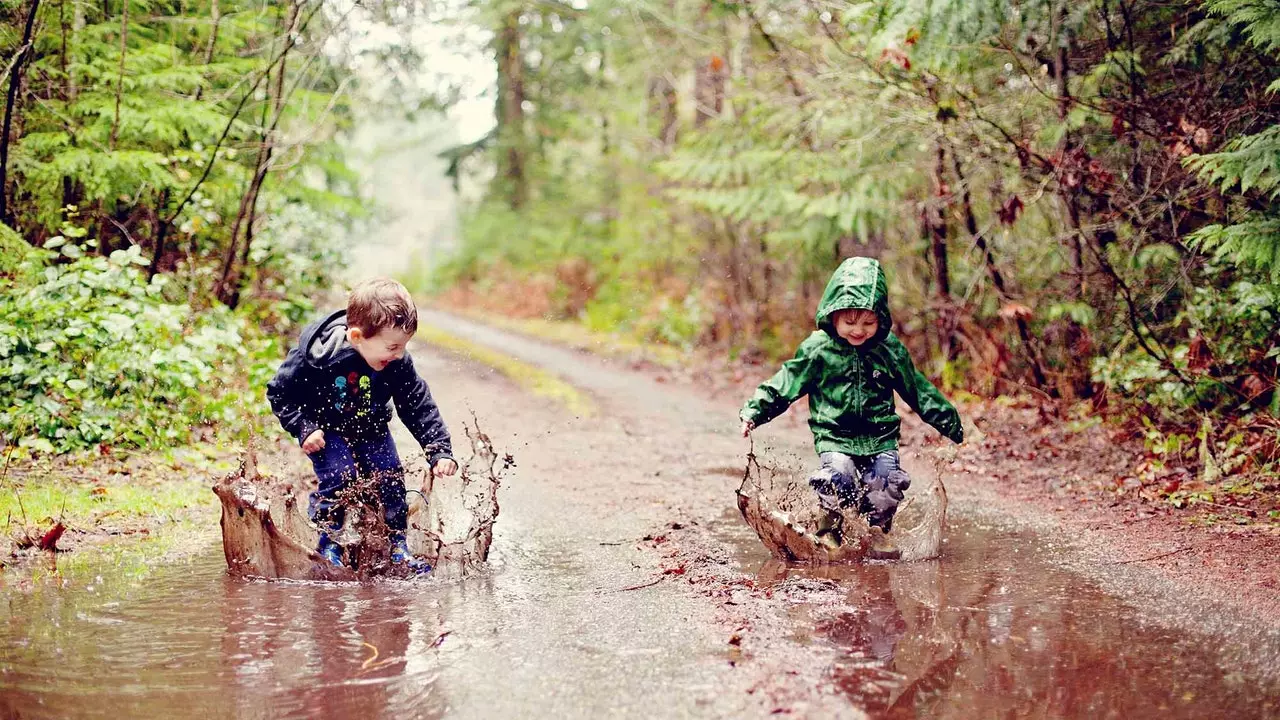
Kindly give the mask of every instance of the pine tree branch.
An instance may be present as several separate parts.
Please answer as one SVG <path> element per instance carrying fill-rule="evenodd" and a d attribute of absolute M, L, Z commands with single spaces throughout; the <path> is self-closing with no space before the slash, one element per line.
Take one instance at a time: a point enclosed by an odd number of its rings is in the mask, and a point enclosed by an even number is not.
<path fill-rule="evenodd" d="M 210 152 L 201 175 L 188 191 L 173 212 L 168 215 L 164 221 L 166 225 L 172 223 L 178 216 L 210 175 L 217 158 L 217 153 L 225 142 L 244 107 L 273 69 L 297 43 L 297 38 L 301 36 L 316 13 L 322 9 L 323 5 L 318 3 L 298 28 L 297 32 L 287 39 L 285 46 L 257 76 L 248 91 L 243 94 L 216 143 Z M 339 27 L 356 7 L 360 7 L 359 3 L 355 3 L 330 30 L 330 34 Z"/>

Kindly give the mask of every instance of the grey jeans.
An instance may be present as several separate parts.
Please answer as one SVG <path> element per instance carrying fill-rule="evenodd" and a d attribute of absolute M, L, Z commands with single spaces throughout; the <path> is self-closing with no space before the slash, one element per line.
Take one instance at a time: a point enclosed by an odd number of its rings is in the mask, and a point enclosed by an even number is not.
<path fill-rule="evenodd" d="M 889 451 L 870 456 L 852 456 L 837 452 L 822 452 L 819 456 L 822 467 L 809 476 L 809 483 L 818 493 L 820 506 L 833 511 L 856 506 L 858 513 L 867 515 L 869 523 L 889 532 L 897 508 L 910 484 L 910 477 L 901 469 L 898 451 Z"/>

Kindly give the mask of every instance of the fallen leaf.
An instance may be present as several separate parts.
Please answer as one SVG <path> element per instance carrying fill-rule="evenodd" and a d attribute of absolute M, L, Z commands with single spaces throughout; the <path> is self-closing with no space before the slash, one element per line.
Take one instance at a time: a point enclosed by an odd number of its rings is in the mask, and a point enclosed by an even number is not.
<path fill-rule="evenodd" d="M 1014 319 L 1029 319 L 1033 317 L 1033 311 L 1025 305 L 1018 303 L 1010 302 L 1003 306 L 999 311 L 1000 317 L 1007 320 Z"/>
<path fill-rule="evenodd" d="M 1024 202 L 1016 195 L 1011 195 L 996 212 L 1002 224 L 1011 225 L 1017 220 L 1024 208 Z"/>
<path fill-rule="evenodd" d="M 1203 371 L 1209 368 L 1213 360 L 1212 354 L 1203 336 L 1197 335 L 1190 343 L 1188 349 L 1188 368 L 1193 371 Z"/>
<path fill-rule="evenodd" d="M 56 550 L 56 545 L 66 528 L 61 522 L 58 522 L 48 531 L 43 535 L 38 544 L 41 550 L 53 551 Z"/>

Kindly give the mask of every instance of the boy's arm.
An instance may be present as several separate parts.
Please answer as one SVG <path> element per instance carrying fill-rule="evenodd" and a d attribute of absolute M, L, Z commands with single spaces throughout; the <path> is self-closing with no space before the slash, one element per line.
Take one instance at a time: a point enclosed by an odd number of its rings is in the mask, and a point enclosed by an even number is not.
<path fill-rule="evenodd" d="M 740 413 L 740 418 L 757 428 L 782 414 L 789 406 L 809 392 L 813 373 L 812 342 L 806 340 L 797 350 L 795 356 L 790 360 L 786 361 L 777 373 L 758 387 L 752 398 L 747 401 Z"/>
<path fill-rule="evenodd" d="M 958 444 L 963 441 L 963 427 L 957 410 L 946 398 L 938 388 L 916 369 L 908 351 L 897 339 L 893 338 L 894 342 L 895 376 L 898 385 L 896 389 L 905 402 L 924 420 L 944 436 Z"/>
<path fill-rule="evenodd" d="M 433 466 L 441 459 L 453 459 L 450 435 L 426 382 L 416 373 L 410 356 L 405 354 L 392 384 L 392 394 L 399 417 L 426 453 L 429 464 Z"/>
<path fill-rule="evenodd" d="M 296 395 L 297 386 L 300 376 L 304 372 L 305 364 L 300 348 L 294 347 L 289 351 L 273 379 L 267 383 L 266 394 L 273 412 L 279 420 L 284 430 L 295 437 L 300 445 L 314 432 L 319 429 L 319 425 L 307 416 Z"/>

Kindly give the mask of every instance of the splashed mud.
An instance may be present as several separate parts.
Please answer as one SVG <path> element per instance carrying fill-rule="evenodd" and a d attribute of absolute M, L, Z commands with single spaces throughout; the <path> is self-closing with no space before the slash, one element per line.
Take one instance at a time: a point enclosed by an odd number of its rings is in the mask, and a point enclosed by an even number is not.
<path fill-rule="evenodd" d="M 791 562 L 821 564 L 861 561 L 867 559 L 893 559 L 913 561 L 936 557 L 939 553 L 946 516 L 947 496 L 938 471 L 931 471 L 904 459 L 914 480 L 899 510 L 891 533 L 884 534 L 869 525 L 865 517 L 852 510 L 843 513 L 843 538 L 838 546 L 827 545 L 817 534 L 819 519 L 824 513 L 805 479 L 808 473 L 804 468 L 771 458 L 762 462 L 753 450 L 749 455 L 741 484 L 737 491 L 737 504 L 743 517 L 774 557 Z"/>
<path fill-rule="evenodd" d="M 348 510 L 340 541 L 346 550 L 349 568 L 333 567 L 316 552 L 319 531 L 306 515 L 305 506 L 310 484 L 299 478 L 276 480 L 259 473 L 254 452 L 249 450 L 237 471 L 219 480 L 212 489 L 222 504 L 221 526 L 224 552 L 229 572 L 235 576 L 275 579 L 318 580 L 350 580 L 384 576 L 408 576 L 412 571 L 389 561 L 389 534 L 378 497 L 376 477 L 363 477 L 339 494 L 338 502 Z M 421 457 L 412 459 L 405 467 L 405 484 L 410 497 L 406 542 L 414 555 L 430 563 L 436 576 L 457 577 L 477 570 L 487 559 L 499 508 L 497 493 L 503 473 L 515 464 L 511 454 L 500 456 L 476 421 L 465 427 L 472 454 L 455 476 L 436 476 Z"/>

